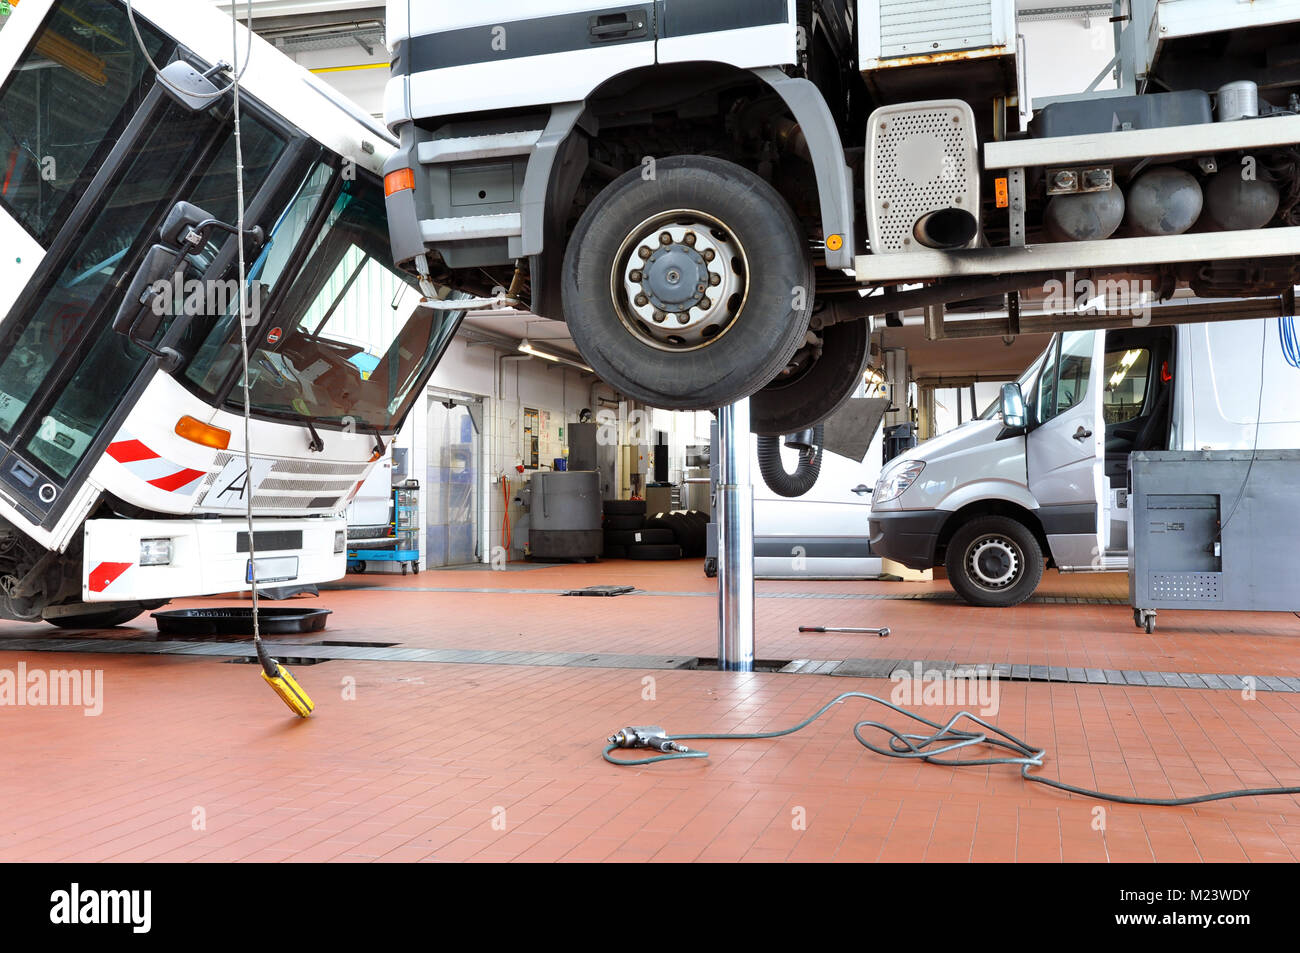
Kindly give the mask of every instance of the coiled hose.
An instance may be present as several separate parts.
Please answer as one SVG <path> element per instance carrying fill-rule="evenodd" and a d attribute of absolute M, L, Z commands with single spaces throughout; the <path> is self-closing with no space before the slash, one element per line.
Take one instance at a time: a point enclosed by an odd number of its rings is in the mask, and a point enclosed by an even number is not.
<path fill-rule="evenodd" d="M 767 486 L 778 495 L 789 498 L 801 497 L 811 490 L 819 477 L 822 462 L 824 427 L 820 424 L 811 430 L 783 438 L 762 436 L 758 438 L 757 451 L 760 471 Z M 798 466 L 793 474 L 787 471 L 781 457 L 781 447 L 782 441 L 801 441 Z"/>
<path fill-rule="evenodd" d="M 928 734 L 908 734 L 877 721 L 861 720 L 853 728 L 854 736 L 863 746 L 878 754 L 891 758 L 914 759 L 954 767 L 993 765 L 1019 765 L 1024 780 L 1099 800 L 1136 805 L 1159 806 L 1181 806 L 1249 796 L 1300 795 L 1300 787 L 1283 787 L 1244 789 L 1180 798 L 1148 798 L 1109 794 L 1030 774 L 1030 769 L 1042 766 L 1046 750 L 1037 749 L 969 712 L 959 712 L 942 725 L 876 696 L 860 692 L 846 692 L 833 699 L 810 717 L 790 728 L 762 733 L 709 733 L 660 736 L 660 740 L 671 745 L 683 740 L 757 740 L 778 738 L 800 731 L 822 716 L 834 706 L 850 698 L 860 698 L 881 705 L 935 730 Z M 614 765 L 634 766 L 687 758 L 708 758 L 708 752 L 693 750 L 677 745 L 664 754 L 636 760 L 622 760 L 611 757 L 613 750 L 630 745 L 616 743 L 612 740 L 602 753 L 605 760 Z M 965 748 L 982 745 L 1012 751 L 1013 756 L 962 757 L 944 758 L 940 756 Z M 864 729 L 876 729 L 889 737 L 888 748 L 874 744 L 863 735 Z M 983 729 L 974 732 L 954 727 L 964 718 Z M 627 730 L 614 737 L 626 736 Z"/>

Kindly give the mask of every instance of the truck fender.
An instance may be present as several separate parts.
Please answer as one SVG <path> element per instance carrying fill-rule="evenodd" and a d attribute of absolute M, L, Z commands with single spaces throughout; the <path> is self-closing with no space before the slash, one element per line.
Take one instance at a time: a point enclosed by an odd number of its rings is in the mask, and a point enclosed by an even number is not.
<path fill-rule="evenodd" d="M 851 170 L 845 161 L 842 140 L 828 105 L 817 86 L 809 80 L 789 76 L 776 67 L 764 67 L 751 70 L 778 94 L 789 108 L 808 143 L 813 161 L 820 201 L 823 233 L 827 237 L 839 235 L 843 242 L 837 250 L 826 248 L 826 266 L 831 269 L 850 269 L 854 267 L 855 244 L 854 225 L 854 196 Z"/>

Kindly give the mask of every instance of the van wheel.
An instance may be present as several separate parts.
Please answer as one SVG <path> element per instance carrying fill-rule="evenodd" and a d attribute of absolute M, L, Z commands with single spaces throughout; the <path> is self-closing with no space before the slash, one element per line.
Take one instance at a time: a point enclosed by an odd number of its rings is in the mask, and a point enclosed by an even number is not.
<path fill-rule="evenodd" d="M 1033 533 L 1017 520 L 1001 516 L 986 516 L 974 519 L 959 528 L 948 544 L 945 565 L 953 589 L 970 605 L 991 607 L 1011 607 L 1024 602 L 1035 590 L 1041 579 L 1044 562 L 1040 545 Z"/>
<path fill-rule="evenodd" d="M 778 376 L 805 342 L 816 284 L 804 232 L 783 198 L 761 178 L 738 165 L 708 156 L 680 156 L 660 160 L 648 180 L 638 167 L 609 185 L 584 212 L 569 242 L 564 261 L 563 290 L 565 318 L 580 353 L 607 384 L 650 407 L 681 410 L 708 410 L 748 397 Z"/>

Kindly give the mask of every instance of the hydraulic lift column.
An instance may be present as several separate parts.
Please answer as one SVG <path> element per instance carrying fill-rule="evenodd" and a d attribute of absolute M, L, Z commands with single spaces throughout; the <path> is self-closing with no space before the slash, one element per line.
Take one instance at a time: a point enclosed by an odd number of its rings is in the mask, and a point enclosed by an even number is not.
<path fill-rule="evenodd" d="M 718 477 L 715 518 L 718 526 L 719 640 L 718 647 L 719 671 L 752 671 L 754 659 L 754 549 L 753 490 L 751 478 L 750 402 L 746 399 L 718 410 L 717 447 L 713 450 L 718 456 Z"/>

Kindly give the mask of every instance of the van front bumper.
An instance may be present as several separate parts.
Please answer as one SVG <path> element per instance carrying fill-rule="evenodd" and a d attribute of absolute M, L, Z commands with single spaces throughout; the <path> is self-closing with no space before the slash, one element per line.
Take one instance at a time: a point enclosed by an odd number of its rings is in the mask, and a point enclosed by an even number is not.
<path fill-rule="evenodd" d="M 899 511 L 878 511 L 873 509 L 869 518 L 870 545 L 874 554 L 901 564 L 911 569 L 923 570 L 934 568 L 937 539 L 950 513 L 942 510 Z"/>

